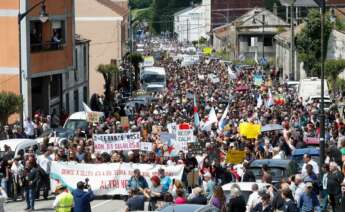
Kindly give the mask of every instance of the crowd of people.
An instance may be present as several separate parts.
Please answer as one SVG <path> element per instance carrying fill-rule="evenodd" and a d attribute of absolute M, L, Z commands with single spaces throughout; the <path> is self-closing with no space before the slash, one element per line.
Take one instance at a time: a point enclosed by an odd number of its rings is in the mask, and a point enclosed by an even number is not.
<path fill-rule="evenodd" d="M 114 113 L 109 114 L 101 124 L 90 123 L 87 130 L 77 129 L 72 139 L 61 143 L 50 143 L 49 138 L 45 138 L 39 149 L 31 149 L 27 152 L 13 158 L 9 147 L 5 147 L 1 162 L 1 171 L 2 175 L 1 186 L 8 196 L 15 200 L 19 197 L 26 198 L 28 208 L 34 209 L 34 201 L 40 197 L 40 191 L 43 190 L 43 197 L 47 199 L 49 192 L 49 176 L 51 161 L 72 161 L 80 163 L 108 163 L 123 162 L 159 164 L 165 165 L 184 164 L 184 171 L 182 179 L 172 179 L 164 174 L 164 169 L 160 170 L 158 176 L 151 176 L 149 182 L 140 174 L 140 170 L 135 170 L 128 183 L 128 211 L 143 210 L 144 201 L 148 200 L 150 209 L 154 210 L 170 204 L 210 204 L 222 211 L 301 211 L 305 212 L 316 211 L 326 211 L 331 208 L 335 211 L 345 211 L 345 185 L 343 181 L 345 170 L 345 126 L 341 114 L 332 107 L 326 114 L 326 159 L 323 167 L 319 167 L 318 163 L 307 153 L 304 157 L 304 164 L 300 173 L 283 178 L 277 185 L 272 185 L 272 175 L 267 167 L 263 166 L 260 180 L 249 168 L 249 164 L 256 159 L 289 159 L 294 150 L 305 147 L 304 137 L 320 137 L 320 111 L 318 102 L 305 105 L 296 96 L 296 90 L 290 89 L 286 83 L 281 83 L 267 71 L 263 70 L 259 67 L 235 67 L 231 70 L 219 61 L 212 59 L 204 59 L 199 63 L 189 66 L 183 67 L 169 58 L 159 64 L 165 67 L 167 74 L 167 88 L 165 92 L 155 94 L 152 103 L 132 106 L 115 105 Z M 140 132 L 142 142 L 149 142 L 153 144 L 152 151 L 133 150 L 129 151 L 114 151 L 110 153 L 94 152 L 93 135 L 98 134 L 125 133 L 123 132 Z M 159 133 L 168 131 L 167 123 L 187 124 L 193 127 L 196 140 L 202 148 L 203 155 L 197 155 L 193 152 L 179 151 L 177 155 L 172 155 L 170 146 L 161 140 Z M 1 135 L 3 139 L 16 138 L 34 138 L 54 125 L 58 126 L 60 121 L 68 117 L 60 118 L 55 115 L 45 117 L 37 113 L 32 122 L 29 117 L 24 123 L 24 128 L 5 126 Z M 239 125 L 242 121 L 262 125 L 278 124 L 283 126 L 283 130 L 265 132 L 253 139 L 248 139 L 239 133 Z M 242 195 L 240 186 L 236 185 L 231 188 L 230 196 L 225 195 L 221 185 L 231 182 L 254 182 L 259 180 L 272 186 L 263 189 L 254 183 L 252 187 L 252 193 L 247 202 Z M 245 159 L 242 164 L 242 171 L 235 169 L 233 164 L 227 163 L 225 159 L 229 150 L 245 150 Z M 221 127 L 216 122 L 206 128 L 210 112 L 213 108 L 219 121 L 229 104 L 229 108 Z M 262 75 L 264 81 L 261 86 L 254 83 L 254 75 Z M 121 116 L 128 116 L 129 122 L 127 126 L 122 125 Z M 197 111 L 201 123 L 196 124 L 194 118 Z M 120 102 L 120 95 L 116 95 L 116 102 Z M 283 101 L 274 101 L 275 96 Z M 158 126 L 160 130 L 154 130 Z"/>

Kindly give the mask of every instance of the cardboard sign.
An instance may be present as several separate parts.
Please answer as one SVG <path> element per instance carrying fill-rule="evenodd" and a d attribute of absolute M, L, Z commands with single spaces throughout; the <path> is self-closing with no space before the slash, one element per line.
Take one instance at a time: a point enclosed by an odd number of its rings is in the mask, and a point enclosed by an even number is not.
<path fill-rule="evenodd" d="M 167 124 L 167 128 L 170 134 L 176 134 L 177 126 L 178 125 L 174 122 L 175 123 L 169 123 Z"/>
<path fill-rule="evenodd" d="M 172 139 L 175 139 L 176 136 L 173 134 L 166 132 L 161 132 L 160 135 L 160 140 L 165 144 L 171 145 L 170 144 Z"/>
<path fill-rule="evenodd" d="M 179 142 L 185 142 L 190 143 L 195 142 L 194 136 L 193 133 L 193 129 L 186 129 L 180 130 L 179 128 L 176 132 L 176 141 Z"/>
<path fill-rule="evenodd" d="M 150 142 L 140 142 L 140 150 L 143 151 L 148 151 L 148 152 L 152 151 L 152 146 L 154 145 Z"/>
<path fill-rule="evenodd" d="M 161 132 L 162 126 L 157 125 L 153 125 L 152 128 L 152 134 L 154 134 L 159 135 Z"/>
<path fill-rule="evenodd" d="M 259 86 L 261 86 L 263 83 L 264 82 L 263 79 L 262 75 L 254 75 L 254 85 Z"/>
<path fill-rule="evenodd" d="M 100 119 L 100 113 L 98 112 L 87 112 L 87 122 L 94 123 L 98 123 Z"/>
<path fill-rule="evenodd" d="M 228 150 L 226 157 L 226 161 L 227 163 L 236 164 L 242 163 L 244 160 L 246 155 L 245 151 L 235 150 L 230 150 L 229 152 Z"/>
<path fill-rule="evenodd" d="M 121 121 L 120 122 L 122 127 L 129 127 L 129 121 L 128 117 L 124 116 L 122 118 L 121 116 Z"/>

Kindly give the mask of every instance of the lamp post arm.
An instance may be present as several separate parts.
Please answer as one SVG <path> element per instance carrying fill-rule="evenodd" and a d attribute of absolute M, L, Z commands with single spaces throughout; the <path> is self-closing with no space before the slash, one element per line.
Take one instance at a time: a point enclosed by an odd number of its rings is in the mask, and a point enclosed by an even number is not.
<path fill-rule="evenodd" d="M 40 5 L 44 4 L 46 0 L 41 0 L 41 1 L 34 5 L 29 9 L 25 12 L 23 13 L 19 13 L 18 18 L 18 22 L 20 23 L 22 19 L 26 17 L 30 12 Z"/>

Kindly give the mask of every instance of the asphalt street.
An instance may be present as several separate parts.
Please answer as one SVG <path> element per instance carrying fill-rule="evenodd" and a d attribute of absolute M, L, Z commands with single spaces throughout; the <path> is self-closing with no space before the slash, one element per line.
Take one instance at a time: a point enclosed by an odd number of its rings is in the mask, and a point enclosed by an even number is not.
<path fill-rule="evenodd" d="M 125 207 L 125 202 L 122 200 L 102 199 L 104 200 L 94 200 L 91 205 L 92 209 L 93 212 L 121 212 L 125 211 L 126 205 Z M 53 197 L 49 200 L 39 200 L 35 202 L 35 211 L 46 212 L 52 212 L 56 211 L 52 208 L 53 201 Z M 5 212 L 24 212 L 25 210 L 26 204 L 24 201 L 12 202 L 11 201 L 5 204 Z"/>

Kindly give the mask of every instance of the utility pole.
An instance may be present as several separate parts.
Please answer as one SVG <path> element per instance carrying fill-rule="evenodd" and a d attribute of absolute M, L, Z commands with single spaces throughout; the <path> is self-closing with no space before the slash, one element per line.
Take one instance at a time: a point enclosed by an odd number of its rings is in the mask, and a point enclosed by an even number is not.
<path fill-rule="evenodd" d="M 187 18 L 186 22 L 187 20 L 187 43 L 189 43 L 189 19 Z"/>
<path fill-rule="evenodd" d="M 263 28 L 262 36 L 262 58 L 264 62 L 265 57 L 265 53 L 264 49 L 265 45 L 264 41 L 265 37 L 265 15 L 262 15 L 262 20 L 263 18 L 262 23 L 262 30 Z"/>
<path fill-rule="evenodd" d="M 295 48 L 295 43 L 294 22 L 294 3 L 292 3 L 290 8 L 291 10 L 291 20 L 290 18 L 291 24 L 291 30 L 290 47 L 290 62 L 291 76 L 292 74 L 291 80 L 295 80 L 295 75 L 296 77 L 295 70 L 295 53 L 294 46 Z"/>
<path fill-rule="evenodd" d="M 129 5 L 128 14 L 129 14 L 128 17 L 129 29 L 127 30 L 129 30 L 130 44 L 129 42 L 130 46 L 130 52 L 132 55 L 133 51 L 133 34 L 132 25 L 131 12 L 131 8 Z M 132 65 L 133 64 L 129 64 L 129 88 L 130 96 L 132 96 L 132 77 L 133 79 L 132 74 L 133 74 L 132 72 L 133 68 L 132 70 Z M 128 62 L 130 63 L 130 61 Z"/>
<path fill-rule="evenodd" d="M 325 159 L 325 122 L 324 103 L 324 79 L 325 59 L 325 54 L 324 49 L 325 45 L 324 38 L 324 30 L 325 14 L 326 10 L 325 5 L 325 0 L 321 0 L 321 101 L 320 110 L 321 108 L 320 117 L 320 167 L 322 167 L 324 163 Z"/>

